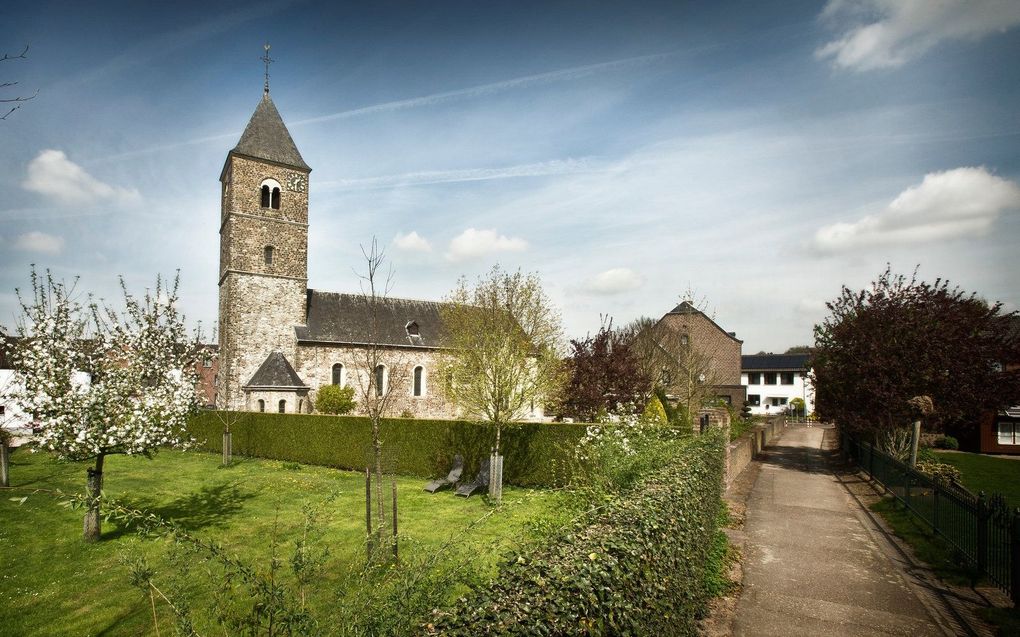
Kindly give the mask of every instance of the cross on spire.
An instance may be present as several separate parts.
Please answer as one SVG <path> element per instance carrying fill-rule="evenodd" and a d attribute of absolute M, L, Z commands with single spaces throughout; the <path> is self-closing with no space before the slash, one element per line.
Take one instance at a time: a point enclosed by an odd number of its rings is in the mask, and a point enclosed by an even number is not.
<path fill-rule="evenodd" d="M 265 73 L 264 94 L 269 95 L 269 66 L 274 60 L 269 57 L 269 52 L 271 47 L 268 42 L 264 44 L 264 56 L 260 58 L 265 63 Z"/>

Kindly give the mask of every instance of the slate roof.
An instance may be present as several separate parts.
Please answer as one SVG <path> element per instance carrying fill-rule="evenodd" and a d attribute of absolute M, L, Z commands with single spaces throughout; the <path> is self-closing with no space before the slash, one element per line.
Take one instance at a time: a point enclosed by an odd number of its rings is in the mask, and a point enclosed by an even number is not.
<path fill-rule="evenodd" d="M 390 298 L 380 300 L 378 310 L 378 339 L 373 336 L 370 304 L 363 295 L 326 292 L 309 289 L 306 298 L 307 325 L 295 327 L 298 342 L 309 342 L 347 344 L 363 344 L 375 341 L 383 345 L 410 347 L 439 348 L 445 346 L 445 336 L 440 311 L 443 304 L 438 302 Z"/>
<path fill-rule="evenodd" d="M 741 365 L 742 371 L 777 370 L 800 370 L 807 369 L 810 355 L 806 354 L 784 354 L 778 355 L 772 354 L 758 355 L 745 355 L 741 356 Z"/>
<path fill-rule="evenodd" d="M 293 167 L 310 171 L 310 167 L 304 162 L 283 121 L 268 93 L 264 93 L 237 145 L 232 149 L 231 153 L 267 160 Z"/>
<path fill-rule="evenodd" d="M 282 352 L 271 353 L 244 387 L 247 388 L 307 389 L 308 387 L 304 384 Z"/>

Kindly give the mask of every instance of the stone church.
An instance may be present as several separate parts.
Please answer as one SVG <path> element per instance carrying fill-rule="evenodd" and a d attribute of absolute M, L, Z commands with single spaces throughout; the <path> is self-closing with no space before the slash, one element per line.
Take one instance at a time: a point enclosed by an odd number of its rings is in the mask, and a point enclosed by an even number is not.
<path fill-rule="evenodd" d="M 269 94 L 268 81 L 261 99 L 236 146 L 227 155 L 222 174 L 218 327 L 219 354 L 215 401 L 218 407 L 233 410 L 312 413 L 318 389 L 329 384 L 354 386 L 356 401 L 363 403 L 362 393 L 371 372 L 382 392 L 398 392 L 389 399 L 388 416 L 405 413 L 432 418 L 453 417 L 457 414 L 438 381 L 443 342 L 439 302 L 393 299 L 375 303 L 375 312 L 363 295 L 328 292 L 308 288 L 308 253 L 310 168 L 302 157 Z M 374 342 L 380 346 L 379 365 L 370 371 L 366 345 Z"/>

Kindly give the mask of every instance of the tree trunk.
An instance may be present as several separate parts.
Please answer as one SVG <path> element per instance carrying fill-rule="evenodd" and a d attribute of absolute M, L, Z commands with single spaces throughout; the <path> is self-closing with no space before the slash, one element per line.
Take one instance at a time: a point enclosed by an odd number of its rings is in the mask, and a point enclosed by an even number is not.
<path fill-rule="evenodd" d="M 916 467 L 919 442 L 921 423 L 919 419 L 913 423 L 911 444 L 910 451 L 910 467 Z"/>
<path fill-rule="evenodd" d="M 9 450 L 5 441 L 0 438 L 0 486 L 5 487 L 9 487 Z"/>
<path fill-rule="evenodd" d="M 232 454 L 232 433 L 226 429 L 223 435 L 222 454 L 223 454 L 222 461 L 223 466 L 228 466 L 231 464 Z"/>
<path fill-rule="evenodd" d="M 83 537 L 86 542 L 95 542 L 99 540 L 101 532 L 100 503 L 100 497 L 102 488 L 103 474 L 104 454 L 100 453 L 96 458 L 96 466 L 87 470 L 87 494 L 88 502 L 83 525 Z"/>

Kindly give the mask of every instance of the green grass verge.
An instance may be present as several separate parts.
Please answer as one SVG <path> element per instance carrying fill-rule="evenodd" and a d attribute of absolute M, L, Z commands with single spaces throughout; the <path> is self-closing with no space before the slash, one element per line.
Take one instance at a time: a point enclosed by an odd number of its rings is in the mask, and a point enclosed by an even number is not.
<path fill-rule="evenodd" d="M 112 456 L 106 461 L 105 493 L 128 506 L 142 508 L 175 521 L 194 535 L 221 543 L 226 552 L 262 568 L 269 562 L 273 534 L 278 538 L 284 576 L 290 576 L 287 563 L 303 521 L 302 505 L 324 503 L 331 492 L 338 495 L 319 513 L 330 554 L 322 583 L 309 592 L 308 605 L 322 625 L 329 625 L 330 611 L 337 604 L 340 573 L 364 560 L 364 478 L 361 474 L 288 462 L 240 458 L 230 468 L 221 468 L 219 455 L 195 452 L 161 452 L 152 461 L 141 457 Z M 149 635 L 153 625 L 147 601 L 130 584 L 124 557 L 143 556 L 158 570 L 165 568 L 166 540 L 140 537 L 113 524 L 104 524 L 102 541 L 89 545 L 81 540 L 82 513 L 61 506 L 61 499 L 46 491 L 83 492 L 86 464 L 57 462 L 50 455 L 19 449 L 11 454 L 11 488 L 0 490 L 0 633 L 25 637 L 71 635 Z M 502 551 L 536 540 L 534 529 L 562 515 L 564 496 L 551 491 L 505 488 L 504 506 L 456 541 L 475 556 L 472 564 L 483 576 L 491 576 Z M 423 492 L 421 478 L 397 478 L 401 545 L 405 553 L 434 551 L 491 510 L 481 497 L 457 498 L 448 492 L 431 495 Z M 164 617 L 163 633 L 172 632 L 169 614 Z"/>
<path fill-rule="evenodd" d="M 995 492 L 1003 494 L 1010 507 L 1020 507 L 1020 460 L 991 457 L 986 455 L 967 453 L 936 452 L 939 459 L 960 469 L 963 485 L 975 493 L 982 491 L 988 494 Z"/>
<path fill-rule="evenodd" d="M 869 506 L 871 510 L 880 513 L 898 537 L 904 540 L 911 546 L 918 558 L 927 563 L 940 578 L 948 582 L 959 585 L 971 585 L 973 571 L 964 565 L 965 561 L 950 544 L 932 533 L 930 529 L 892 498 L 885 498 Z"/>

